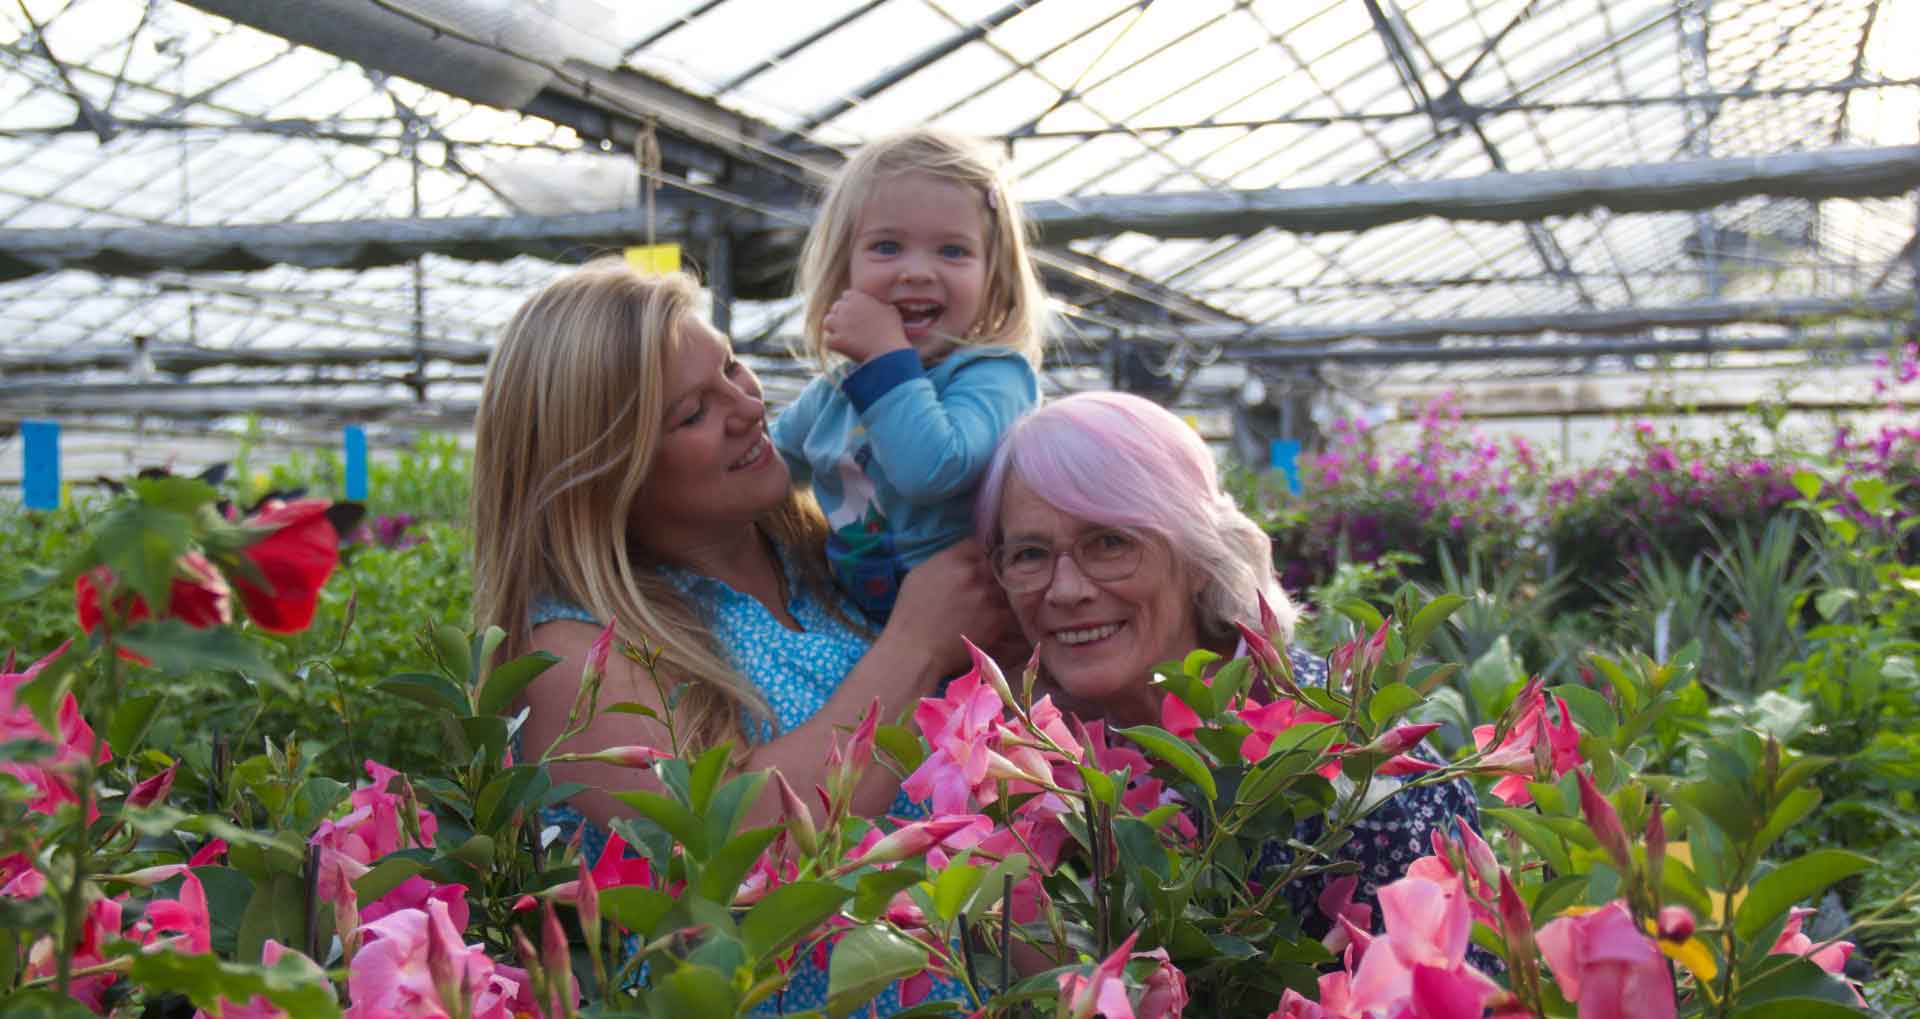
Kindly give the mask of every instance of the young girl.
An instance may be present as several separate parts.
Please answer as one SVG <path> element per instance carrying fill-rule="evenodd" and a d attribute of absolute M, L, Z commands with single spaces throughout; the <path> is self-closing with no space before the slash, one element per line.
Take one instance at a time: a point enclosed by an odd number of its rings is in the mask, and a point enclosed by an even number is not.
<path fill-rule="evenodd" d="M 826 369 L 771 426 L 773 442 L 797 478 L 809 480 L 832 528 L 827 554 L 839 584 L 875 623 L 884 623 L 905 572 L 970 533 L 972 493 L 1006 428 L 1036 404 L 1044 296 L 1027 250 L 1026 225 L 996 156 L 981 144 L 939 130 L 922 129 L 871 143 L 850 160 L 834 183 L 801 255 L 800 286 L 808 295 L 804 330 L 808 349 Z"/>

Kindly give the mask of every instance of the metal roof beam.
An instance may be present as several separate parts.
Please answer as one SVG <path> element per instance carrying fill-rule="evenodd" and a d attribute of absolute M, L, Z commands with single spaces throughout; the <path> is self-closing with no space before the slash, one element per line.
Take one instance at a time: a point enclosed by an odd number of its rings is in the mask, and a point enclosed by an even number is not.
<path fill-rule="evenodd" d="M 1133 231 L 1161 237 L 1212 237 L 1250 234 L 1267 227 L 1304 232 L 1356 231 L 1428 216 L 1494 222 L 1533 221 L 1545 216 L 1579 214 L 1598 207 L 1625 213 L 1700 209 L 1756 195 L 1814 198 L 1894 196 L 1920 185 L 1920 145 L 1680 162 L 1618 168 L 1487 175 L 1474 178 L 1227 192 L 1164 192 L 1136 195 L 1094 195 L 1029 203 L 1028 210 L 1047 243 Z"/>
<path fill-rule="evenodd" d="M 1707 355 L 1734 352 L 1825 351 L 1862 351 L 1886 346 L 1899 336 L 1897 329 L 1848 333 L 1832 338 L 1799 336 L 1739 337 L 1735 336 L 1645 337 L 1576 340 L 1560 342 L 1395 345 L 1368 347 L 1305 347 L 1249 352 L 1235 356 L 1237 360 L 1260 365 L 1308 365 L 1328 363 L 1379 364 L 1435 363 L 1537 359 L 1556 360 L 1607 357 L 1665 356 L 1685 354 Z"/>
<path fill-rule="evenodd" d="M 968 44 L 985 36 L 988 32 L 1040 2 L 1039 0 L 1005 4 L 968 28 L 947 38 L 884 72 L 835 102 L 805 118 L 796 134 L 811 132 Z"/>
<path fill-rule="evenodd" d="M 1717 301 L 1673 306 L 1523 315 L 1359 322 L 1302 326 L 1271 325 L 1248 328 L 1200 325 L 1172 329 L 1113 332 L 1112 336 L 1190 341 L 1218 344 L 1234 355 L 1281 345 L 1304 345 L 1362 338 L 1391 343 L 1429 341 L 1454 336 L 1512 336 L 1548 333 L 1585 334 L 1628 334 L 1658 328 L 1691 328 L 1738 323 L 1786 324 L 1842 318 L 1907 318 L 1913 314 L 1915 293 L 1896 292 L 1835 299 Z M 1096 327 L 1081 330 L 1094 338 L 1103 335 Z"/>

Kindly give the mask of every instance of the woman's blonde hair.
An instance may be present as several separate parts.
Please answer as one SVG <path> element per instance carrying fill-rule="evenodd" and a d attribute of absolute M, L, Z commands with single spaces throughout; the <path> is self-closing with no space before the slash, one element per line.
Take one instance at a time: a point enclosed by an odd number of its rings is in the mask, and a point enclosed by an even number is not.
<path fill-rule="evenodd" d="M 804 326 L 806 351 L 824 365 L 830 360 L 823 324 L 827 311 L 850 284 L 850 265 L 858 222 L 866 201 L 886 179 L 905 173 L 923 173 L 979 192 L 987 224 L 985 280 L 978 317 L 960 343 L 1009 347 L 1039 366 L 1044 335 L 1045 295 L 1029 252 L 1029 224 L 1013 195 L 1003 161 L 983 142 L 941 129 L 921 128 L 868 143 L 844 166 L 832 184 L 800 256 L 799 289 L 807 295 Z"/>
<path fill-rule="evenodd" d="M 685 322 L 697 313 L 699 286 L 686 274 L 645 275 L 614 259 L 590 264 L 547 286 L 523 305 L 510 320 L 488 367 L 477 414 L 472 511 L 476 624 L 506 629 L 508 655 L 525 653 L 531 640 L 530 611 L 541 596 L 572 603 L 616 624 L 622 641 L 659 651 L 662 674 L 689 683 L 676 705 L 678 724 L 699 746 L 742 735 L 742 712 L 767 718 L 771 711 L 761 691 L 728 664 L 695 609 L 658 573 L 659 563 L 628 539 L 628 522 L 661 442 L 668 366 Z M 810 587 L 825 587 L 826 566 L 819 560 L 826 524 L 809 497 L 796 491 L 761 526 L 788 549 Z"/>

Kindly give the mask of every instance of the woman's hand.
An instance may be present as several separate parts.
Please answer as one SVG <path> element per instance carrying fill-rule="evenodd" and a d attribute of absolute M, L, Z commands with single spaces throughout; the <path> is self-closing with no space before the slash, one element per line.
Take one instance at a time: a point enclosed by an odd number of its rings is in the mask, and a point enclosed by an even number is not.
<path fill-rule="evenodd" d="M 1004 649 L 1009 637 L 1019 634 L 1005 594 L 978 543 L 970 538 L 939 553 L 909 572 L 903 583 L 883 637 L 896 635 L 930 651 L 944 678 L 965 670 L 971 662 L 960 639 L 962 635 L 989 653 Z"/>

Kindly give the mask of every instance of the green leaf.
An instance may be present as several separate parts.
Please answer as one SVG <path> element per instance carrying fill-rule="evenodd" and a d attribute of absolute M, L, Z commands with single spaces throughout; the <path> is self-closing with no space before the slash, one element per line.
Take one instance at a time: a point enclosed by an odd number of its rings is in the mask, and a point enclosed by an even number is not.
<path fill-rule="evenodd" d="M 177 514 L 189 514 L 201 507 L 216 502 L 220 495 L 214 487 L 196 478 L 181 476 L 138 477 L 126 482 L 128 489 L 149 506 Z"/>
<path fill-rule="evenodd" d="M 1832 884 L 1862 871 L 1873 865 L 1871 858 L 1844 850 L 1824 849 L 1813 851 L 1781 865 L 1752 883 L 1736 914 L 1735 933 L 1745 941 L 1797 902 L 1813 897 Z"/>
<path fill-rule="evenodd" d="M 601 913 L 625 930 L 636 933 L 644 940 L 655 937 L 660 922 L 677 905 L 674 898 L 654 889 L 637 885 L 623 885 L 599 890 Z"/>
<path fill-rule="evenodd" d="M 1236 659 L 1221 667 L 1212 677 L 1211 686 L 1215 699 L 1222 705 L 1228 704 L 1245 689 L 1252 674 L 1252 660 L 1247 658 Z"/>
<path fill-rule="evenodd" d="M 1793 486 L 1805 500 L 1812 501 L 1817 499 L 1821 491 L 1823 483 L 1819 475 L 1811 471 L 1805 470 L 1795 471 L 1790 480 Z"/>
<path fill-rule="evenodd" d="M 305 957 L 292 952 L 271 967 L 223 962 L 217 956 L 169 951 L 146 953 L 130 942 L 121 942 L 108 951 L 111 956 L 133 958 L 129 976 L 132 983 L 154 991 L 183 993 L 196 1007 L 209 1010 L 219 1006 L 221 998 L 243 1003 L 261 995 L 285 1011 L 290 1019 L 338 1019 L 340 1012 L 333 989 L 319 968 Z"/>
<path fill-rule="evenodd" d="M 1741 1006 L 1734 1014 L 1745 1017 L 1749 1010 L 1784 1001 L 1816 1001 L 1849 1008 L 1852 1016 L 1863 1014 L 1854 1007 L 1854 992 L 1844 980 L 1825 971 L 1806 957 L 1767 956 L 1757 964 L 1764 974 L 1743 983 L 1739 999 Z M 1758 1015 L 1779 1017 L 1833 1014 L 1818 1011 L 1792 1012 L 1768 1009 Z"/>
<path fill-rule="evenodd" d="M 1357 599 L 1350 599 L 1341 602 L 1334 606 L 1336 611 L 1365 629 L 1369 633 L 1377 630 L 1382 624 L 1384 620 L 1380 612 L 1373 606 L 1365 601 Z"/>
<path fill-rule="evenodd" d="M 409 878 L 420 874 L 428 870 L 429 858 L 425 850 L 411 850 L 388 855 L 380 860 L 365 874 L 353 882 L 355 893 L 361 902 L 372 902 L 384 896 Z"/>
<path fill-rule="evenodd" d="M 769 772 L 764 770 L 738 775 L 723 785 L 713 797 L 705 818 L 708 845 L 718 844 L 729 838 L 761 795 L 769 779 Z"/>
<path fill-rule="evenodd" d="M 1539 815 L 1521 809 L 1482 807 L 1482 814 L 1500 822 L 1541 855 L 1555 872 L 1565 874 L 1573 870 L 1563 842 L 1557 833 L 1543 823 Z"/>
<path fill-rule="evenodd" d="M 234 952 L 236 959 L 260 959 L 263 943 L 270 938 L 284 945 L 297 946 L 304 943 L 306 926 L 304 883 L 293 875 L 275 874 L 270 882 L 257 887 L 239 921 Z"/>
<path fill-rule="evenodd" d="M 1894 489 L 1885 478 L 1867 474 L 1853 476 L 1848 482 L 1849 490 L 1867 512 L 1877 517 L 1888 515 L 1892 507 L 1892 496 Z"/>
<path fill-rule="evenodd" d="M 160 694 L 146 694 L 128 698 L 115 708 L 107 732 L 108 742 L 116 754 L 124 756 L 134 751 L 163 698 Z"/>
<path fill-rule="evenodd" d="M 456 716 L 466 716 L 472 714 L 465 689 L 441 676 L 427 673 L 401 673 L 379 681 L 376 685 L 377 689 Z"/>
<path fill-rule="evenodd" d="M 188 549 L 192 538 L 189 516 L 136 502 L 122 502 L 102 518 L 95 533 L 95 547 L 101 560 L 150 606 L 159 611 L 170 604 L 170 590 L 176 562 Z"/>
<path fill-rule="evenodd" d="M 1617 716 L 1613 707 L 1598 693 L 1584 686 L 1572 684 L 1565 684 L 1549 689 L 1548 694 L 1564 700 L 1579 728 L 1605 741 L 1611 742 L 1617 730 Z"/>
<path fill-rule="evenodd" d="M 260 678 L 277 677 L 279 673 L 260 653 L 256 646 L 232 628 L 219 626 L 196 630 L 178 619 L 142 620 L 115 636 L 116 642 L 152 661 L 155 668 L 170 675 L 178 676 L 201 670 L 229 670 Z"/>
<path fill-rule="evenodd" d="M 1871 1014 L 1851 1005 L 1818 998 L 1794 997 L 1783 997 L 1737 1008 L 1732 1013 L 1733 1019 L 1856 1019 Z"/>
<path fill-rule="evenodd" d="M 844 1016 L 870 1001 L 891 983 L 922 971 L 927 965 L 927 948 L 916 941 L 882 927 L 865 926 L 852 929 L 843 936 L 833 950 L 829 968 L 828 1011 L 832 1016 Z"/>
<path fill-rule="evenodd" d="M 979 882 L 979 888 L 970 904 L 964 908 L 968 920 L 976 923 L 993 904 L 1000 902 L 1009 880 L 1016 884 L 1026 877 L 1030 866 L 1028 857 L 1023 853 L 1014 853 L 990 867 Z"/>
<path fill-rule="evenodd" d="M 1468 669 L 1468 689 L 1479 717 L 1490 718 L 1495 716 L 1498 703 L 1507 690 L 1525 679 L 1521 666 L 1511 649 L 1507 636 L 1503 633 Z"/>
<path fill-rule="evenodd" d="M 502 664 L 493 670 L 486 680 L 473 713 L 480 715 L 496 715 L 504 713 L 510 706 L 514 698 L 533 680 L 559 661 L 559 657 L 544 651 L 535 651 Z"/>
<path fill-rule="evenodd" d="M 1182 672 L 1186 675 L 1197 678 L 1205 676 L 1212 665 L 1220 660 L 1222 656 L 1215 652 L 1204 649 L 1195 649 L 1187 654 L 1182 661 Z"/>
<path fill-rule="evenodd" d="M 12 1019 L 95 1019 L 95 1013 L 70 996 L 60 994 L 50 989 L 32 989 L 0 997 L 0 1014 Z"/>
<path fill-rule="evenodd" d="M 1402 683 L 1392 683 L 1376 689 L 1369 704 L 1369 716 L 1376 725 L 1383 726 L 1396 717 L 1423 702 L 1422 696 L 1410 686 Z"/>
<path fill-rule="evenodd" d="M 531 807 L 545 795 L 550 782 L 543 766 L 522 764 L 505 769 L 498 774 L 484 787 L 476 798 L 474 815 L 476 827 L 481 832 L 496 832 L 518 811 Z"/>
<path fill-rule="evenodd" d="M 1416 613 L 1407 627 L 1407 646 L 1406 653 L 1410 656 L 1418 653 L 1437 627 L 1467 602 L 1460 594 L 1446 593 L 1436 597 Z"/>
<path fill-rule="evenodd" d="M 700 875 L 699 894 L 718 903 L 731 903 L 743 877 L 765 850 L 784 829 L 781 824 L 745 831 L 726 841 L 713 852 Z"/>
<path fill-rule="evenodd" d="M 926 748 L 917 733 L 903 726 L 887 724 L 876 726 L 875 746 L 892 756 L 901 769 L 909 773 L 918 768 L 926 757 Z"/>
<path fill-rule="evenodd" d="M 1833 620 L 1844 607 L 1854 602 L 1858 597 L 1858 592 L 1848 588 L 1834 588 L 1819 592 L 1815 598 L 1815 607 L 1822 619 Z"/>
<path fill-rule="evenodd" d="M 862 875 L 857 882 L 851 914 L 862 923 L 870 922 L 884 912 L 895 894 L 920 882 L 925 876 L 924 871 L 914 866 L 904 865 L 885 871 L 877 871 Z"/>
<path fill-rule="evenodd" d="M 442 623 L 432 627 L 429 633 L 430 643 L 443 667 L 458 683 L 464 684 L 470 681 L 473 675 L 474 663 L 467 633 L 457 626 Z M 471 713 L 467 709 L 462 714 Z"/>
<path fill-rule="evenodd" d="M 661 978 L 648 996 L 652 1014 L 670 1016 L 733 1016 L 737 1010 L 737 995 L 726 971 L 689 962 L 678 966 Z"/>
<path fill-rule="evenodd" d="M 1141 725 L 1111 730 L 1133 740 L 1149 753 L 1170 765 L 1196 785 L 1210 801 L 1218 797 L 1217 787 L 1210 768 L 1188 744 L 1157 726 Z"/>
<path fill-rule="evenodd" d="M 703 815 L 707 813 L 720 778 L 727 766 L 731 749 L 731 742 L 724 742 L 703 752 L 695 761 L 690 771 L 688 791 L 688 808 L 696 815 Z"/>
<path fill-rule="evenodd" d="M 301 832 L 310 831 L 342 801 L 350 795 L 351 789 L 345 783 L 323 776 L 315 776 L 308 779 L 297 788 L 288 805 L 287 816 L 287 828 Z"/>
<path fill-rule="evenodd" d="M 762 962 L 808 936 L 837 911 L 853 895 L 852 891 L 826 881 L 797 881 L 774 888 L 753 906 L 741 923 L 740 933 L 750 953 Z"/>
<path fill-rule="evenodd" d="M 698 819 L 678 802 L 660 794 L 644 790 L 614 792 L 613 795 L 665 830 L 698 860 L 706 856 L 706 841 L 703 829 Z"/>
<path fill-rule="evenodd" d="M 983 875 L 982 868 L 966 863 L 951 862 L 934 876 L 932 900 L 936 915 L 944 922 L 949 922 L 957 916 L 980 885 Z"/>

